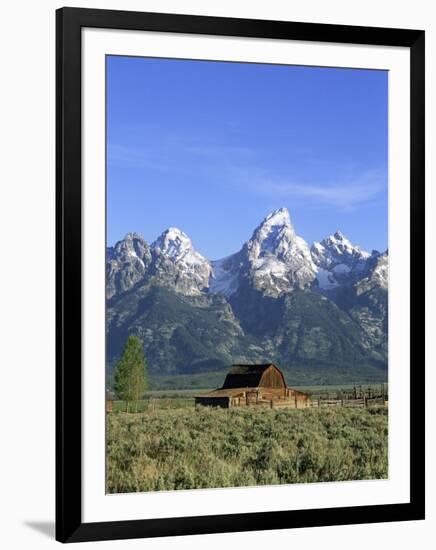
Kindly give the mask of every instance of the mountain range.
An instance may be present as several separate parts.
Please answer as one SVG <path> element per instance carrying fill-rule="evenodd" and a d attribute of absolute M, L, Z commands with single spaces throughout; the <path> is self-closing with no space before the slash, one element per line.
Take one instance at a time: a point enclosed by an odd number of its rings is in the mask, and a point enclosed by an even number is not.
<path fill-rule="evenodd" d="M 112 247 L 107 247 L 106 262 L 107 325 L 107 365 L 110 373 L 121 353 L 128 334 L 135 334 L 142 340 L 150 374 L 156 376 L 198 375 L 202 373 L 224 373 L 233 362 L 250 363 L 274 362 L 286 372 L 293 382 L 332 383 L 383 381 L 387 380 L 388 252 L 367 252 L 350 242 L 340 231 L 311 246 L 296 233 L 287 208 L 282 208 L 269 214 L 254 231 L 251 238 L 236 253 L 219 260 L 211 261 L 196 251 L 189 237 L 178 228 L 170 227 L 150 245 L 137 233 L 130 233 Z"/>

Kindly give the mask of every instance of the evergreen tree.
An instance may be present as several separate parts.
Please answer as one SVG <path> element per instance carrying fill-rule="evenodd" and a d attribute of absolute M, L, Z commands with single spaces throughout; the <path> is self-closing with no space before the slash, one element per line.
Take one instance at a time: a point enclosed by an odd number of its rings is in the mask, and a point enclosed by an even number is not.
<path fill-rule="evenodd" d="M 141 342 L 137 337 L 132 335 L 128 337 L 123 353 L 116 367 L 115 374 L 115 381 L 114 388 L 118 398 L 126 402 L 126 410 L 128 411 L 130 402 L 142 399 L 145 391 L 148 387 L 146 371 L 146 362 L 143 353 Z"/>

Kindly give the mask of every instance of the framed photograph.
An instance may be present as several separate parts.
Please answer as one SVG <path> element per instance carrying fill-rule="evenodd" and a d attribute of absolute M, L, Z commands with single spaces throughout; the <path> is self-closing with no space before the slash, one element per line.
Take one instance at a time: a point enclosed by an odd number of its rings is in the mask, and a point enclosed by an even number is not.
<path fill-rule="evenodd" d="M 57 540 L 68 542 L 424 519 L 424 31 L 165 14 L 64 8 L 57 11 Z"/>

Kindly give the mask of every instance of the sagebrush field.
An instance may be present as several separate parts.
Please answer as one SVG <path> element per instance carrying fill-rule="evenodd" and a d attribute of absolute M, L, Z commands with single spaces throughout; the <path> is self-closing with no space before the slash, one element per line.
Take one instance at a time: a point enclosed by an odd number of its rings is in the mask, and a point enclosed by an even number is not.
<path fill-rule="evenodd" d="M 107 415 L 107 492 L 114 493 L 301 483 L 387 478 L 388 473 L 388 409 L 384 407 L 363 409 L 340 408 L 265 410 L 239 410 L 199 408 L 154 409 L 135 414 L 116 412 Z"/>

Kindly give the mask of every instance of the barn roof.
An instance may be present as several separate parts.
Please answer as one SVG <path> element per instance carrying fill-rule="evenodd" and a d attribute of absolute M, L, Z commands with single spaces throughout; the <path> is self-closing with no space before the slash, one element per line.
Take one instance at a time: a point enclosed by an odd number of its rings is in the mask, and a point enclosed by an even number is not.
<path fill-rule="evenodd" d="M 271 363 L 265 364 L 234 364 L 227 375 L 223 385 L 223 389 L 246 387 L 255 387 L 259 386 L 260 381 L 264 372 L 271 366 L 279 370 L 275 365 Z"/>
<path fill-rule="evenodd" d="M 262 374 L 265 370 L 271 366 L 276 366 L 271 363 L 264 364 L 233 364 L 230 370 L 229 369 L 229 374 L 245 374 L 250 373 L 250 374 L 254 372 Z"/>

